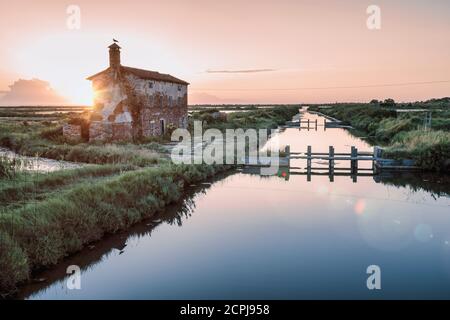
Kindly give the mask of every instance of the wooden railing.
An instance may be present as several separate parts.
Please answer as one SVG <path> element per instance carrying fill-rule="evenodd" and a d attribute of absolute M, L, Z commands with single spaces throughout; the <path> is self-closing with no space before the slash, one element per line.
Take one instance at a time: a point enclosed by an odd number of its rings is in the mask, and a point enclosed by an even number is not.
<path fill-rule="evenodd" d="M 352 175 L 355 183 L 358 175 L 372 175 L 372 173 L 363 173 L 360 171 L 368 171 L 373 172 L 374 168 L 374 162 L 377 158 L 376 157 L 377 148 L 374 153 L 370 152 L 359 152 L 355 146 L 351 146 L 351 153 L 339 153 L 335 152 L 335 148 L 333 146 L 329 146 L 328 153 L 322 152 L 312 152 L 312 146 L 307 146 L 306 152 L 291 152 L 289 145 L 285 149 L 285 156 L 288 158 L 289 170 L 294 169 L 302 169 L 304 168 L 293 167 L 290 162 L 291 160 L 300 159 L 306 160 L 306 172 L 298 173 L 297 174 L 304 174 L 308 175 L 308 182 L 312 175 L 329 175 L 331 181 L 333 181 L 335 175 Z M 318 167 L 313 167 L 311 161 L 315 159 L 328 161 L 328 166 Z M 358 161 L 371 161 L 372 165 L 371 168 L 364 168 L 358 169 Z M 350 161 L 350 167 L 335 167 L 335 161 Z M 296 172 L 291 172 L 290 174 L 296 174 Z"/>

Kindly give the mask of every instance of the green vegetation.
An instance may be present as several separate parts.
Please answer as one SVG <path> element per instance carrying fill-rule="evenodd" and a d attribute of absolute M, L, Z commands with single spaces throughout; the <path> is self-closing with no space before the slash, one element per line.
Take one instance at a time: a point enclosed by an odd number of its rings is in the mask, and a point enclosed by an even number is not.
<path fill-rule="evenodd" d="M 81 168 L 45 173 L 17 171 L 14 162 L 0 157 L 0 271 L 0 293 L 13 293 L 18 284 L 29 280 L 33 271 L 56 264 L 68 255 L 101 238 L 106 234 L 123 230 L 135 223 L 151 217 L 169 204 L 179 200 L 189 185 L 201 181 L 232 167 L 229 166 L 188 165 L 172 165 L 168 159 L 167 149 L 162 145 L 171 135 L 141 140 L 135 143 L 126 142 L 116 143 L 94 143 L 67 141 L 62 134 L 62 123 L 71 119 L 72 115 L 61 115 L 58 121 L 0 121 L 0 146 L 8 148 L 21 155 L 34 156 L 91 164 Z M 206 128 L 214 125 L 221 129 L 241 127 L 272 128 L 288 120 L 298 112 L 298 107 L 277 108 L 235 113 L 212 121 L 205 119 Z M 209 111 L 196 113 L 195 118 L 208 117 Z"/>
<path fill-rule="evenodd" d="M 450 132 L 440 131 L 423 131 L 416 130 L 398 133 L 393 139 L 391 144 L 385 150 L 386 157 L 398 159 L 405 158 L 414 158 L 419 166 L 432 170 L 450 170 Z"/>
<path fill-rule="evenodd" d="M 336 104 L 329 108 L 322 108 L 318 106 L 310 107 L 311 111 L 318 111 L 343 121 L 358 130 L 366 133 L 370 142 L 381 145 L 385 147 L 385 156 L 395 158 L 407 158 L 416 160 L 417 164 L 426 170 L 449 170 L 450 148 L 450 97 L 422 102 L 403 104 L 396 104 L 390 98 L 383 102 L 373 101 L 369 104 Z M 397 115 L 396 109 L 423 109 L 430 110 L 432 115 L 431 130 L 424 131 L 424 113 L 401 113 Z"/>
<path fill-rule="evenodd" d="M 59 126 L 53 126 L 48 127 L 40 123 L 25 126 L 21 125 L 7 123 L 5 124 L 0 124 L 0 146 L 10 149 L 18 154 L 30 156 L 39 156 L 52 159 L 95 164 L 103 164 L 126 163 L 141 166 L 145 166 L 157 164 L 161 157 L 159 153 L 143 145 L 127 144 L 101 144 L 79 143 L 77 144 L 65 142 Z"/>
<path fill-rule="evenodd" d="M 25 163 L 25 161 L 18 158 L 10 158 L 5 155 L 0 155 L 0 182 L 3 180 L 7 181 L 8 180 L 15 179 L 20 169 Z"/>
<path fill-rule="evenodd" d="M 166 165 L 158 168 L 147 168 L 121 174 L 106 180 L 101 180 L 95 183 L 89 182 L 77 184 L 73 187 L 56 193 L 51 197 L 36 203 L 28 203 L 19 208 L 7 210 L 0 214 L 0 232 L 3 240 L 1 245 L 8 247 L 0 249 L 0 260 L 2 264 L 2 273 L 0 273 L 0 292 L 11 291 L 16 283 L 27 280 L 30 275 L 30 270 L 55 264 L 68 254 L 82 249 L 85 244 L 98 240 L 106 233 L 114 233 L 155 214 L 167 205 L 180 199 L 186 186 L 203 180 L 228 168 L 224 166 L 212 166 L 200 165 L 180 166 Z"/>
<path fill-rule="evenodd" d="M 0 179 L 3 178 L 9 179 L 13 177 L 15 174 L 15 167 L 12 161 L 5 156 L 0 156 Z"/>
<path fill-rule="evenodd" d="M 194 111 L 201 111 L 211 109 L 213 109 L 225 111 L 241 111 L 248 110 L 267 109 L 279 107 L 289 107 L 292 105 L 278 104 L 271 105 L 263 104 L 250 104 L 246 105 L 240 104 L 225 104 L 217 105 L 219 104 L 212 105 L 208 104 L 205 104 L 201 105 L 195 105 L 189 106 L 189 110 Z"/>
<path fill-rule="evenodd" d="M 290 106 L 278 106 L 273 108 L 261 109 L 256 109 L 251 111 L 243 112 L 242 111 L 225 114 L 218 114 L 220 110 L 216 109 L 209 109 L 200 111 L 193 114 L 192 120 L 199 120 L 204 121 L 204 128 L 216 128 L 220 130 L 231 128 L 248 128 L 263 129 L 265 128 L 270 129 L 275 128 L 280 125 L 291 119 L 294 115 L 298 113 L 299 106 L 288 105 Z"/>
<path fill-rule="evenodd" d="M 156 137 L 146 138 L 134 143 L 125 142 L 119 143 L 85 143 L 67 140 L 62 133 L 62 122 L 67 121 L 71 122 L 80 120 L 80 116 L 66 115 L 60 119 L 62 120 L 51 123 L 45 121 L 41 122 L 20 123 L 6 122 L 0 123 L 0 146 L 10 149 L 18 154 L 30 156 L 39 156 L 52 159 L 95 164 L 109 164 L 126 163 L 143 167 L 157 164 L 165 159 L 166 150 L 161 144 L 170 141 L 170 129 L 164 137 Z M 192 120 L 204 120 L 204 129 L 212 127 L 224 130 L 228 128 L 274 128 L 292 118 L 298 111 L 298 106 L 278 106 L 273 108 L 261 109 L 254 108 L 246 112 L 237 112 L 214 118 L 212 114 L 217 113 L 217 109 L 210 109 L 194 112 L 190 125 L 192 129 Z"/>
<path fill-rule="evenodd" d="M 62 125 L 64 122 L 75 123 L 85 122 L 86 114 L 78 114 L 70 113 L 68 114 L 59 114 L 59 120 L 53 122 L 43 121 L 17 122 L 12 121 L 0 122 L 0 146 L 7 148 L 21 155 L 32 156 L 38 156 L 58 160 L 96 164 L 108 164 L 125 163 L 140 166 L 156 165 L 160 160 L 164 162 L 164 157 L 159 153 L 153 145 L 149 148 L 146 144 L 139 145 L 128 143 L 83 143 L 79 141 L 73 141 L 66 139 L 63 135 Z"/>
<path fill-rule="evenodd" d="M 113 165 L 107 164 L 99 166 L 92 165 L 81 168 L 57 171 L 50 174 L 42 173 L 18 172 L 15 173 L 14 179 L 4 179 L 0 180 L 0 207 L 11 205 L 15 206 L 20 205 L 22 201 L 41 199 L 48 193 L 52 191 L 57 190 L 64 186 L 71 185 L 79 181 L 93 178 L 104 177 L 136 169 L 136 167 L 129 165 Z"/>

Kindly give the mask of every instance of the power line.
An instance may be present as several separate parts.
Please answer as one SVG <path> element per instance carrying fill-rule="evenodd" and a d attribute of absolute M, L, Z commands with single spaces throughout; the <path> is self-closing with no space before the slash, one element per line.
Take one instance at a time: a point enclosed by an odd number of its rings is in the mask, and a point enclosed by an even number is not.
<path fill-rule="evenodd" d="M 321 90 L 344 89 L 350 89 L 371 88 L 388 87 L 392 87 L 411 86 L 422 85 L 441 84 L 450 83 L 450 80 L 439 80 L 437 81 L 409 82 L 397 83 L 377 84 L 367 85 L 345 86 L 340 86 L 318 87 L 308 87 L 286 88 L 221 88 L 192 88 L 189 90 L 200 91 L 289 91 L 312 90 Z"/>

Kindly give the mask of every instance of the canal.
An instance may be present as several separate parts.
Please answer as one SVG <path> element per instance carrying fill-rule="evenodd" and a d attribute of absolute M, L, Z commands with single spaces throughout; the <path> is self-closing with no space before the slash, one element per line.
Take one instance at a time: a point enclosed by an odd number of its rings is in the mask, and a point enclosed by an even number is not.
<path fill-rule="evenodd" d="M 183 202 L 173 205 L 150 221 L 145 221 L 124 233 L 112 235 L 64 261 L 54 268 L 35 275 L 36 281 L 21 290 L 20 297 L 30 299 L 381 299 L 413 299 L 450 298 L 450 200 L 448 196 L 448 176 L 421 173 L 389 174 L 359 177 L 355 183 L 350 176 L 336 176 L 331 183 L 328 176 L 313 176 L 309 182 L 304 175 L 273 176 L 267 177 L 241 172 L 234 172 L 192 187 Z M 338 152 L 349 152 L 351 146 L 356 146 L 359 151 L 372 151 L 372 146 L 343 129 L 300 130 L 290 127 L 278 134 L 281 143 L 290 145 L 292 151 L 305 151 L 307 145 L 313 146 L 313 152 L 327 152 L 330 145 Z M 81 290 L 68 290 L 66 268 L 70 265 L 81 266 Z M 381 290 L 368 290 L 366 282 L 368 277 L 367 268 L 372 265 L 379 266 L 381 271 Z M 319 116 L 306 113 L 304 117 L 314 120 Z M 302 159 L 292 165 L 303 167 Z M 317 160 L 316 166 L 328 165 Z M 335 166 L 350 165 L 343 162 Z"/>

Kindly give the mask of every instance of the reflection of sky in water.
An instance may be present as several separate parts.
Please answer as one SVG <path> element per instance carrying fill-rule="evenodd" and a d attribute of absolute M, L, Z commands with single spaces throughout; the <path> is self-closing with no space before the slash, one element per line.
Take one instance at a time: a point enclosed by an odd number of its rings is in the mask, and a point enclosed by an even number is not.
<path fill-rule="evenodd" d="M 157 227 L 150 236 L 131 236 L 122 255 L 116 250 L 82 273 L 82 291 L 65 290 L 65 282 L 58 282 L 31 298 L 62 298 L 191 299 L 266 298 L 270 299 L 333 298 L 450 298 L 450 200 L 446 197 L 435 198 L 425 191 L 412 192 L 408 187 L 397 187 L 375 182 L 372 177 L 361 177 L 354 184 L 349 177 L 335 177 L 335 183 L 329 183 L 328 177 L 315 176 L 308 183 L 305 176 L 291 176 L 289 181 L 276 177 L 261 177 L 238 173 L 213 184 L 207 193 L 195 196 L 195 208 L 190 218 L 184 219 L 182 226 L 163 224 Z M 341 143 L 340 147 L 356 144 L 355 139 L 342 130 L 328 130 L 326 136 L 318 134 L 304 143 L 295 129 L 289 129 L 282 133 L 281 139 L 289 139 L 292 149 L 312 144 L 323 152 L 334 138 Z M 366 268 L 373 264 L 381 266 L 382 291 L 369 291 L 366 286 Z M 360 150 L 368 151 L 371 147 L 359 141 Z"/>

